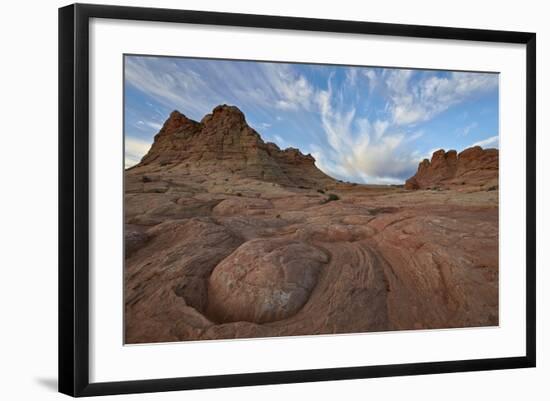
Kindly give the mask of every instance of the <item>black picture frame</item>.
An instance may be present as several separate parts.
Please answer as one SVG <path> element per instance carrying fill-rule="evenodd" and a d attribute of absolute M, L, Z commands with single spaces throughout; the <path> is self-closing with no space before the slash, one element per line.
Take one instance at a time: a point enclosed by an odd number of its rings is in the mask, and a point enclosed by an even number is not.
<path fill-rule="evenodd" d="M 210 12 L 98 5 L 74 4 L 59 9 L 59 343 L 59 391 L 72 396 L 87 396 L 227 387 L 395 376 L 534 367 L 536 363 L 535 269 L 536 223 L 535 151 L 536 135 L 536 33 L 395 24 Z M 245 27 L 377 35 L 524 44 L 526 48 L 526 183 L 527 187 L 526 200 L 526 351 L 525 356 L 488 359 L 460 360 L 404 364 L 270 372 L 93 383 L 89 382 L 89 265 L 89 180 L 88 116 L 89 104 L 89 22 L 91 18 L 150 21 Z"/>

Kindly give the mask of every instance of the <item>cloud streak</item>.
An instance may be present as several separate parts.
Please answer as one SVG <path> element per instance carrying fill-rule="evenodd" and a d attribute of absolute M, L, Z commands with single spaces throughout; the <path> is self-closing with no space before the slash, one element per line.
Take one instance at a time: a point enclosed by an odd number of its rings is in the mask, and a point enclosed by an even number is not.
<path fill-rule="evenodd" d="M 350 107 L 339 94 L 352 89 L 347 86 L 356 84 L 351 80 L 344 82 L 342 87 L 337 90 L 333 87 L 331 76 L 327 82 L 328 90 L 320 91 L 317 96 L 323 128 L 330 146 L 330 151 L 316 148 L 314 154 L 320 168 L 329 174 L 338 177 L 343 177 L 357 181 L 368 183 L 396 183 L 413 174 L 418 160 L 406 152 L 403 146 L 406 142 L 407 137 L 404 133 L 388 130 L 390 126 L 389 121 L 377 120 L 371 123 L 367 117 L 358 115 L 355 107 Z"/>
<path fill-rule="evenodd" d="M 125 61 L 125 78 L 127 84 L 149 95 L 165 106 L 171 109 L 176 108 L 196 118 L 200 118 L 218 104 L 225 103 L 237 104 L 242 108 L 265 113 L 265 108 L 275 108 L 288 111 L 311 110 L 314 90 L 306 78 L 301 74 L 296 72 L 287 64 L 217 61 L 194 59 L 170 59 L 154 57 L 127 57 Z"/>
<path fill-rule="evenodd" d="M 470 146 L 480 146 L 484 148 L 498 148 L 499 146 L 499 136 L 497 135 L 498 136 L 493 136 L 480 141 L 475 142 Z"/>
<path fill-rule="evenodd" d="M 490 91 L 498 86 L 498 76 L 494 74 L 452 72 L 446 76 L 442 76 L 435 74 L 427 74 L 421 79 L 413 81 L 412 77 L 419 73 L 412 70 L 391 70 L 385 74 L 385 83 L 391 102 L 389 106 L 394 123 L 398 125 L 404 125 L 427 121 L 456 104 L 460 103 L 477 94 Z"/>
<path fill-rule="evenodd" d="M 241 108 L 250 122 L 266 140 L 273 140 L 281 146 L 295 146 L 314 155 L 318 167 L 331 176 L 345 180 L 370 183 L 400 183 L 414 173 L 421 155 L 434 148 L 463 148 L 473 141 L 482 146 L 498 146 L 498 137 L 484 138 L 479 136 L 481 132 L 498 132 L 498 76 L 493 74 L 334 66 L 182 58 L 127 56 L 125 60 L 125 82 L 127 90 L 126 117 L 127 145 L 125 162 L 127 166 L 137 163 L 147 150 L 152 139 L 169 111 L 177 109 L 191 118 L 198 120 L 220 103 L 233 104 Z M 460 116 L 468 116 L 469 121 L 453 116 L 453 111 L 460 105 Z M 485 95 L 483 107 L 468 106 Z M 481 114 L 482 109 L 490 112 Z"/>

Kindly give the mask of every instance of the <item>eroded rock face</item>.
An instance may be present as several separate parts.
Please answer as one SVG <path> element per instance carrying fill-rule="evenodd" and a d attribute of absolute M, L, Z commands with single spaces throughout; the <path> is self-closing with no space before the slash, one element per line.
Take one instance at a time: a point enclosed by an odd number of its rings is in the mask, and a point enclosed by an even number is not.
<path fill-rule="evenodd" d="M 431 161 L 424 159 L 419 165 L 417 173 L 406 181 L 405 188 L 410 190 L 434 188 L 445 188 L 465 186 L 470 188 L 475 187 L 478 189 L 482 187 L 490 188 L 498 185 L 498 165 L 499 161 L 497 149 L 483 149 L 479 146 L 475 146 L 464 150 L 459 154 L 454 150 L 445 151 L 439 150 L 433 153 Z"/>
<path fill-rule="evenodd" d="M 216 267 L 209 279 L 208 295 L 209 299 L 208 314 L 221 322 L 247 321 L 258 323 L 272 322 L 293 316 L 305 304 L 317 282 L 318 276 L 322 267 L 328 260 L 328 256 L 320 249 L 303 242 L 284 239 L 256 239 L 245 243 Z"/>
<path fill-rule="evenodd" d="M 460 153 L 437 151 L 431 161 L 423 161 L 416 176 L 418 188 L 438 185 L 444 191 L 411 191 L 393 187 L 343 184 L 317 171 L 312 158 L 293 149 L 281 150 L 275 145 L 263 142 L 236 108 L 222 105 L 197 123 L 178 113 L 173 113 L 155 139 L 155 143 L 139 165 L 125 171 L 125 342 L 136 343 L 365 332 L 398 330 L 488 326 L 498 324 L 498 190 L 485 190 L 498 176 L 498 151 L 473 148 Z"/>
<path fill-rule="evenodd" d="M 431 210 L 414 209 L 381 218 L 373 225 L 381 231 L 376 237 L 377 247 L 392 268 L 392 274 L 387 275 L 390 291 L 387 300 L 389 318 L 398 329 L 421 329 L 442 327 L 446 325 L 453 327 L 489 326 L 498 324 L 498 226 L 494 220 L 494 214 L 479 208 L 448 208 L 433 205 Z M 409 308 L 402 305 L 415 305 Z"/>
<path fill-rule="evenodd" d="M 148 242 L 137 251 L 136 250 L 126 259 L 125 278 L 125 338 L 128 343 L 177 341 L 182 338 L 194 338 L 202 333 L 211 323 L 203 313 L 207 304 L 207 295 L 208 279 L 215 266 L 241 244 L 241 239 L 228 229 L 217 224 L 209 218 L 198 218 L 179 220 L 168 218 L 165 222 L 147 229 Z"/>
<path fill-rule="evenodd" d="M 264 142 L 258 133 L 248 125 L 242 112 L 235 106 L 219 105 L 199 122 L 191 120 L 177 111 L 172 112 L 160 131 L 155 137 L 152 147 L 137 166 L 153 168 L 167 166 L 187 171 L 200 171 L 204 173 L 219 171 L 226 168 L 229 173 L 240 176 L 288 185 L 302 186 L 321 185 L 332 180 L 315 167 L 315 159 L 310 155 L 303 155 L 299 150 L 291 148 L 282 151 L 276 144 Z"/>

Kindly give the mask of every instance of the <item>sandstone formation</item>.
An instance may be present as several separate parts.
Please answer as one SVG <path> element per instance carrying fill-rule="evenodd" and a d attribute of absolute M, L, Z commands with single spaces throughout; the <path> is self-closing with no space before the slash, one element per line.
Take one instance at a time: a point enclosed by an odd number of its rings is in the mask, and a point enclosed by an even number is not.
<path fill-rule="evenodd" d="M 331 179 L 315 167 L 312 155 L 303 155 L 299 150 L 292 148 L 281 150 L 275 143 L 264 143 L 259 134 L 247 124 L 244 115 L 236 106 L 219 105 L 199 122 L 189 119 L 177 111 L 172 112 L 159 133 L 155 136 L 153 145 L 138 166 L 148 166 L 152 168 L 174 166 L 183 164 L 187 171 L 200 171 L 204 174 L 215 173 L 225 169 L 232 174 L 287 185 L 318 185 Z"/>
<path fill-rule="evenodd" d="M 220 106 L 197 123 L 174 111 L 139 164 L 125 171 L 125 342 L 136 343 L 342 333 L 439 328 L 487 326 L 498 325 L 498 190 L 486 191 L 481 172 L 491 170 L 491 153 L 474 148 L 455 157 L 435 157 L 420 178 L 421 185 L 429 185 L 423 176 L 437 181 L 442 191 L 411 191 L 396 187 L 343 184 L 317 170 L 313 158 L 294 150 L 280 150 L 276 145 L 263 142 L 236 107 Z M 455 179 L 467 181 L 468 185 L 454 184 Z"/>
<path fill-rule="evenodd" d="M 475 146 L 464 150 L 457 155 L 456 150 L 450 150 L 446 152 L 442 149 L 433 153 L 431 161 L 424 159 L 419 165 L 417 173 L 406 181 L 405 188 L 413 190 L 418 189 L 455 188 L 463 186 L 469 189 L 473 187 L 477 189 L 482 188 L 488 189 L 498 187 L 498 176 L 499 158 L 497 149 L 483 149 L 479 146 Z"/>
<path fill-rule="evenodd" d="M 261 323 L 280 320 L 292 316 L 306 303 L 316 283 L 323 264 L 327 263 L 328 255 L 321 249 L 300 241 L 284 239 L 255 239 L 244 243 L 228 257 L 216 266 L 209 279 L 209 308 L 208 315 L 221 322 L 242 321 Z"/>

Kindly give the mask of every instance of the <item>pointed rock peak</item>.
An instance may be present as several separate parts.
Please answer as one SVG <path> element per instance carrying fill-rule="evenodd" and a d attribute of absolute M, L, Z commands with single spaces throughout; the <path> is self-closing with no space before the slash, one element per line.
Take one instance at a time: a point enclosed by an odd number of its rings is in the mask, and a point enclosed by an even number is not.
<path fill-rule="evenodd" d="M 212 121 L 218 121 L 222 120 L 229 121 L 233 121 L 243 123 L 245 122 L 245 117 L 241 110 L 238 107 L 225 104 L 216 106 L 211 113 L 206 115 L 201 121 L 201 123 L 205 124 Z"/>
<path fill-rule="evenodd" d="M 189 119 L 184 115 L 177 110 L 175 110 L 171 112 L 168 118 L 165 123 L 172 122 L 183 122 Z"/>
<path fill-rule="evenodd" d="M 169 134 L 187 126 L 194 126 L 198 123 L 190 119 L 183 114 L 176 110 L 175 110 L 170 113 L 168 119 L 164 123 L 160 133 Z"/>
<path fill-rule="evenodd" d="M 233 115 L 242 117 L 244 120 L 244 115 L 243 113 L 238 107 L 225 104 L 221 105 L 217 105 L 213 110 L 213 114 L 218 114 Z"/>
<path fill-rule="evenodd" d="M 170 113 L 169 118 L 170 119 L 184 117 L 185 117 L 185 115 L 177 110 L 174 110 Z"/>

